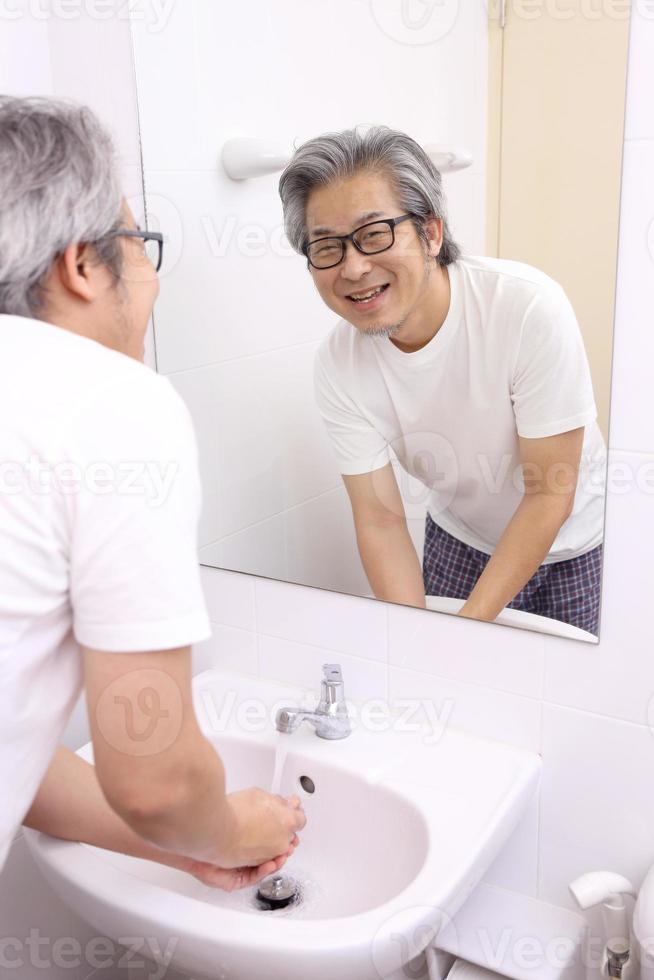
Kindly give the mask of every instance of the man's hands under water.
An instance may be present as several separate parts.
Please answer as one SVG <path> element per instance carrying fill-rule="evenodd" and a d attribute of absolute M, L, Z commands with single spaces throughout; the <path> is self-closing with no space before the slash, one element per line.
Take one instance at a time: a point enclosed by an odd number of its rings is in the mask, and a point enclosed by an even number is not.
<path fill-rule="evenodd" d="M 284 797 L 270 794 L 260 789 L 253 788 L 229 794 L 226 799 L 235 823 L 234 842 L 227 857 L 222 857 L 220 866 L 209 862 L 182 858 L 180 869 L 192 875 L 209 887 L 221 889 L 229 892 L 254 885 L 264 878 L 280 869 L 293 854 L 299 843 L 297 832 L 305 826 L 306 818 L 298 796 Z"/>

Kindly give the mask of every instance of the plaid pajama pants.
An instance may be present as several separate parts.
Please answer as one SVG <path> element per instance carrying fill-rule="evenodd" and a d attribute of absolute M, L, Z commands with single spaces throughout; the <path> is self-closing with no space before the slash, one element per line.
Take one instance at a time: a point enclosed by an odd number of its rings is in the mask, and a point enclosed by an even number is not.
<path fill-rule="evenodd" d="M 531 578 L 508 605 L 511 608 L 533 613 L 570 624 L 594 634 L 598 635 L 602 554 L 603 546 L 599 545 L 587 553 L 571 559 L 541 565 Z M 426 595 L 437 595 L 454 598 L 467 598 L 491 557 L 465 544 L 438 526 L 427 513 L 423 562 L 423 574 Z"/>

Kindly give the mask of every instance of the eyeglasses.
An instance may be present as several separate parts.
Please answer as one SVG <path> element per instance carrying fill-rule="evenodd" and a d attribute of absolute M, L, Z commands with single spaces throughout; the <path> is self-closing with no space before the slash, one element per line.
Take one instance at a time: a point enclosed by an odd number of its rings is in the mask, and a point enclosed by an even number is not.
<path fill-rule="evenodd" d="M 118 229 L 110 233 L 105 237 L 125 237 L 142 239 L 144 246 L 144 254 L 154 266 L 156 273 L 160 270 L 163 257 L 163 234 L 158 232 L 148 231 L 137 229 Z"/>
<path fill-rule="evenodd" d="M 303 251 L 310 265 L 318 269 L 327 269 L 337 265 L 344 259 L 347 241 L 351 241 L 355 248 L 363 254 L 376 254 L 389 249 L 393 246 L 395 239 L 395 227 L 402 222 L 412 218 L 412 214 L 406 214 L 395 218 L 379 220 L 362 225 L 348 235 L 332 236 L 316 239 L 304 246 Z"/>

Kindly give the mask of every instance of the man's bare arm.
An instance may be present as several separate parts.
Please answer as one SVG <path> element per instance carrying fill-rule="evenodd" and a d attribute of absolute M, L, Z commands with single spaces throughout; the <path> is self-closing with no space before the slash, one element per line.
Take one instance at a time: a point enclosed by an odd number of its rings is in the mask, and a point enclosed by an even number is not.
<path fill-rule="evenodd" d="M 367 578 L 375 596 L 385 600 L 425 608 L 425 592 L 421 566 L 408 530 L 403 503 L 391 463 L 383 467 L 365 474 L 342 476 L 351 503 L 359 552 Z"/>
<path fill-rule="evenodd" d="M 572 511 L 577 483 L 584 432 L 583 427 L 559 435 L 537 439 L 520 439 L 520 452 L 525 490 L 523 498 L 501 537 L 492 556 L 459 614 L 471 618 L 492 621 L 529 580 L 542 563 L 561 527 Z"/>
<path fill-rule="evenodd" d="M 82 842 L 106 849 L 169 866 L 193 875 L 208 885 L 227 890 L 252 884 L 282 867 L 293 848 L 284 854 L 255 868 L 225 869 L 181 855 L 174 854 L 158 848 L 135 833 L 111 808 L 104 797 L 93 766 L 65 747 L 59 747 L 53 759 L 25 818 L 24 825 L 62 839 Z"/>
<path fill-rule="evenodd" d="M 224 771 L 220 757 L 199 729 L 192 704 L 190 647 L 172 650 L 126 653 L 109 653 L 83 648 L 86 692 L 98 782 L 110 806 L 134 832 L 159 848 L 225 867 L 255 866 L 287 852 L 296 831 L 304 825 L 304 816 L 295 797 L 291 804 L 257 789 L 226 795 Z"/>

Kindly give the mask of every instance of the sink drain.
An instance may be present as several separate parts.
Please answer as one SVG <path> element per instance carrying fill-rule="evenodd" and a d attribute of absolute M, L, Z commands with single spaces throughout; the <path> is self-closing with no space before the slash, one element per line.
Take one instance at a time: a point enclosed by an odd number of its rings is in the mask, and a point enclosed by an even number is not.
<path fill-rule="evenodd" d="M 259 909 L 265 911 L 277 910 L 299 902 L 301 898 L 300 888 L 296 880 L 290 875 L 276 873 L 262 880 L 259 885 L 256 895 L 256 904 Z"/>

